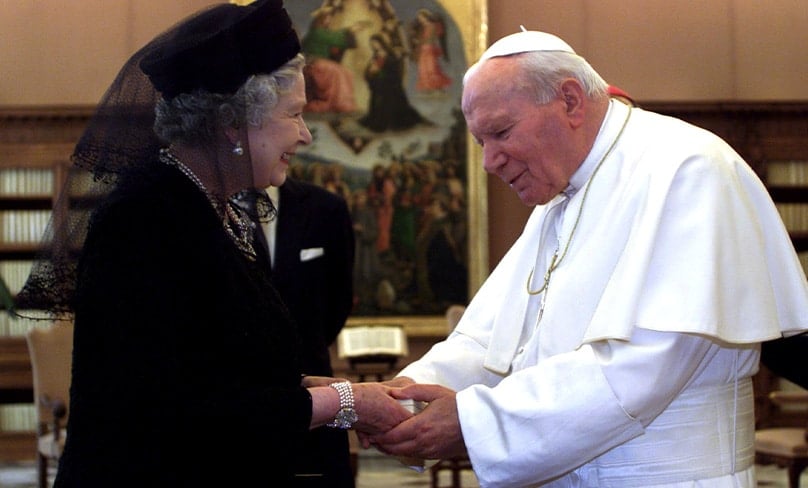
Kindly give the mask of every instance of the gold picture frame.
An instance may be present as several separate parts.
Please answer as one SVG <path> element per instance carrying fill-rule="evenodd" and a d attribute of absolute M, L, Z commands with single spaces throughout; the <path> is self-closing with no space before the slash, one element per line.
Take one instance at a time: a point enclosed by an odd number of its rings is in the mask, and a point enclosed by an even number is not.
<path fill-rule="evenodd" d="M 290 168 L 290 175 L 320 184 L 345 197 L 355 217 L 358 242 L 372 234 L 376 242 L 358 246 L 355 279 L 356 309 L 348 325 L 402 324 L 409 336 L 441 336 L 447 333 L 443 312 L 449 303 L 468 302 L 488 274 L 487 194 L 481 151 L 468 134 L 460 108 L 463 72 L 487 47 L 487 9 L 485 0 L 297 0 L 284 4 L 302 41 L 307 60 L 307 94 L 309 102 L 304 116 L 313 136 L 313 144 L 300 148 Z M 454 218 L 452 225 L 442 223 L 446 214 Z M 406 181 L 415 181 L 405 189 Z"/>

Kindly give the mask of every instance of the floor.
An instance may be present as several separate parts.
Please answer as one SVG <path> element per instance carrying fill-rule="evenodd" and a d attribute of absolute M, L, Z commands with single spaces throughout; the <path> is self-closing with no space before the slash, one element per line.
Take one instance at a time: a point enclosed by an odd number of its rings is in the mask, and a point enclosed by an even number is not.
<path fill-rule="evenodd" d="M 356 488 L 413 488 L 430 487 L 430 475 L 428 471 L 421 473 L 405 466 L 395 459 L 388 457 L 373 450 L 368 450 L 360 452 L 359 467 Z M 0 463 L 0 488 L 37 488 L 36 468 L 33 462 L 6 464 Z M 479 485 L 472 471 L 462 473 L 462 488 L 478 488 Z M 441 473 L 439 480 L 440 486 L 451 486 L 448 473 Z"/>
<path fill-rule="evenodd" d="M 428 469 L 424 472 L 419 472 L 404 465 L 396 459 L 384 455 L 374 450 L 360 450 L 359 469 L 356 488 L 426 487 L 430 487 L 431 475 Z M 479 483 L 471 470 L 462 472 L 461 484 L 462 488 L 479 488 Z M 450 476 L 449 472 L 444 471 L 439 474 L 438 482 L 441 487 L 451 486 Z"/>
<path fill-rule="evenodd" d="M 403 465 L 396 460 L 370 450 L 361 452 L 359 464 L 359 472 L 357 480 L 357 488 L 390 488 L 394 487 L 409 488 L 430 487 L 430 472 L 419 473 Z M 0 488 L 36 488 L 36 478 L 35 467 L 33 463 L 22 463 L 18 464 L 0 464 Z M 787 484 L 785 470 L 770 466 L 758 466 L 757 472 L 758 478 L 758 487 L 764 488 L 787 488 Z M 462 479 L 462 488 L 478 488 L 479 485 L 472 472 L 464 472 Z M 444 473 L 439 480 L 440 486 L 450 486 L 448 473 Z M 808 470 L 801 477 L 801 486 L 808 487 Z"/>

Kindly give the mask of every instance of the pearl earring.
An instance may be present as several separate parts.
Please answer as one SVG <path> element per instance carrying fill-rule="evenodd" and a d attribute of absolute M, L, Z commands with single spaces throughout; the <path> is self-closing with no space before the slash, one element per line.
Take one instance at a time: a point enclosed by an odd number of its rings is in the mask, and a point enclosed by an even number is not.
<path fill-rule="evenodd" d="M 234 148 L 232 150 L 233 154 L 238 155 L 236 156 L 241 156 L 244 154 L 244 150 L 240 141 L 236 141 Z"/>

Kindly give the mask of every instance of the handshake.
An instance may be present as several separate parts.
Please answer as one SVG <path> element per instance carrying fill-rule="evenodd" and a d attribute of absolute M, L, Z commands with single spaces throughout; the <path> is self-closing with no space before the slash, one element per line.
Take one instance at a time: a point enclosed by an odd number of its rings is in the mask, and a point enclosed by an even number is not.
<path fill-rule="evenodd" d="M 415 464 L 416 460 L 437 459 L 465 455 L 466 450 L 459 423 L 454 391 L 441 385 L 417 384 L 407 377 L 399 377 L 387 382 L 355 383 L 351 385 L 357 418 L 352 427 L 356 432 L 363 447 L 368 448 L 372 446 L 384 453 L 404 459 L 406 464 Z M 332 421 L 339 408 L 335 389 L 329 387 L 332 383 L 346 380 L 324 377 L 304 377 L 303 384 L 312 393 L 312 429 Z"/>

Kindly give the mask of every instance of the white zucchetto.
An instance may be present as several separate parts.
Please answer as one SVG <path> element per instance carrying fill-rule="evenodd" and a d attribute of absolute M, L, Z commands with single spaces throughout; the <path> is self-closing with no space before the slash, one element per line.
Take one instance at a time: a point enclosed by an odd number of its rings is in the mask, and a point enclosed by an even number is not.
<path fill-rule="evenodd" d="M 505 56 L 527 52 L 543 51 L 546 52 L 564 52 L 576 54 L 572 47 L 557 36 L 544 32 L 523 30 L 523 31 L 503 37 L 491 45 L 481 56 L 480 61 L 496 57 Z"/>

